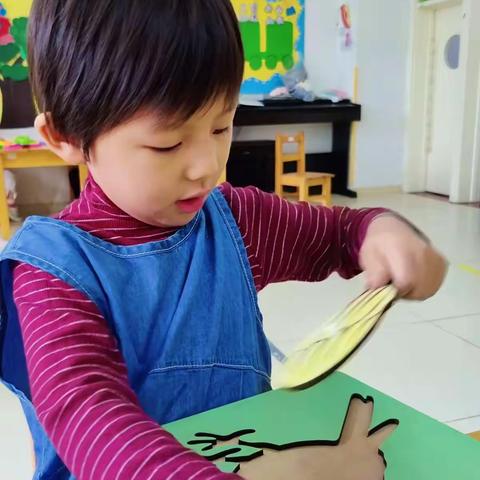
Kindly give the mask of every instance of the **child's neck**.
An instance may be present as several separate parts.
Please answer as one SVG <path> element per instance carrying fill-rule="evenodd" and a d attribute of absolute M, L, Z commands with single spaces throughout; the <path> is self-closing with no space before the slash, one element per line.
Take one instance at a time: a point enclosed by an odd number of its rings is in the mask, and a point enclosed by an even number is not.
<path fill-rule="evenodd" d="M 109 199 L 90 175 L 78 199 L 74 201 L 55 217 L 89 232 L 95 236 L 119 245 L 133 245 L 162 240 L 173 234 L 178 229 L 156 227 L 143 223 L 124 212 Z"/>

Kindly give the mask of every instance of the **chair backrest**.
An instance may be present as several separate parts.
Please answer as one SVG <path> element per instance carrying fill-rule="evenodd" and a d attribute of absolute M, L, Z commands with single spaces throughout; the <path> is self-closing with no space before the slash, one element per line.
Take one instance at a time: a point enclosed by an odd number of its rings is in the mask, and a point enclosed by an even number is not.
<path fill-rule="evenodd" d="M 305 137 L 303 132 L 298 133 L 293 135 L 279 134 L 276 135 L 276 162 L 278 171 L 283 172 L 283 164 L 289 162 L 297 162 L 297 173 L 301 174 L 305 174 L 306 168 L 305 143 Z"/>

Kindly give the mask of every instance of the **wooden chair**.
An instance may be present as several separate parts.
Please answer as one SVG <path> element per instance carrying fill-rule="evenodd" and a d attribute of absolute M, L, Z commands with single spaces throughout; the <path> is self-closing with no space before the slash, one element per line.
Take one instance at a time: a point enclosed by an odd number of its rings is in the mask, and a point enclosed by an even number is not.
<path fill-rule="evenodd" d="M 306 167 L 305 144 L 304 132 L 293 135 L 288 135 L 278 134 L 276 137 L 276 159 L 275 190 L 276 194 L 282 197 L 284 196 L 283 186 L 296 187 L 300 201 L 315 202 L 322 203 L 327 206 L 331 205 L 331 182 L 334 175 L 329 173 L 317 172 L 307 172 Z M 289 162 L 296 162 L 297 166 L 296 172 L 292 173 L 284 173 L 284 164 Z M 310 195 L 310 187 L 322 187 L 322 195 Z M 297 145 L 297 150 L 293 153 L 285 151 L 285 145 Z"/>

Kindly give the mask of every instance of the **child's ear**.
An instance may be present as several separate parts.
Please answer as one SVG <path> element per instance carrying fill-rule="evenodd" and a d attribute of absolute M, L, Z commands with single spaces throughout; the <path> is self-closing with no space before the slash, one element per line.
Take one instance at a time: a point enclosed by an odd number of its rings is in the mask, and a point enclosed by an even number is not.
<path fill-rule="evenodd" d="M 86 163 L 85 155 L 80 147 L 71 143 L 56 132 L 52 126 L 47 121 L 47 114 L 43 113 L 37 116 L 35 120 L 35 127 L 50 149 L 67 163 L 73 165 L 77 165 Z"/>

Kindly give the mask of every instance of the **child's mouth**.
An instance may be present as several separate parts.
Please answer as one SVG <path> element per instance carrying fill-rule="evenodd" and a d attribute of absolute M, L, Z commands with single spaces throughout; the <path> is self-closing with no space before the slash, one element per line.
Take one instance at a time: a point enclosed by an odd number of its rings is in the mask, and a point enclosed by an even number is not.
<path fill-rule="evenodd" d="M 199 211 L 203 206 L 206 200 L 207 194 L 202 194 L 202 195 L 182 200 L 177 201 L 175 204 L 181 212 L 188 214 L 195 213 Z"/>

